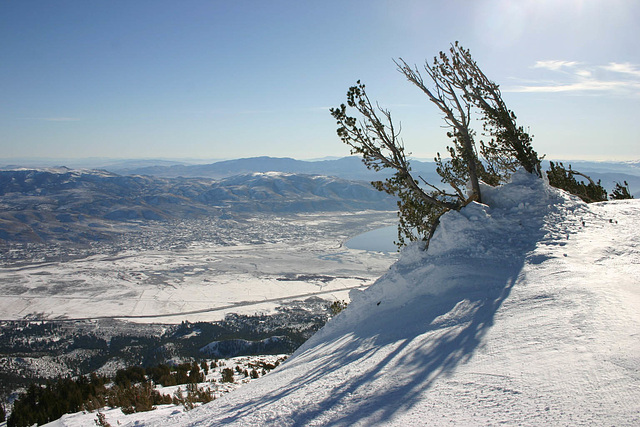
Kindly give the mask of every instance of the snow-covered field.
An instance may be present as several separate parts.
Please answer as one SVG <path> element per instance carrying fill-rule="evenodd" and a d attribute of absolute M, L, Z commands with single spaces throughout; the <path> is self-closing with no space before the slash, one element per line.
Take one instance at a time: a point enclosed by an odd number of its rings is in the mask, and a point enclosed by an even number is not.
<path fill-rule="evenodd" d="M 512 184 L 484 191 L 486 206 L 475 203 L 460 211 L 446 214 L 426 253 L 415 246 L 407 248 L 393 267 L 366 291 L 352 291 L 352 304 L 309 340 L 285 363 L 268 375 L 213 402 L 185 413 L 167 414 L 148 412 L 145 419 L 119 419 L 123 425 L 174 426 L 410 425 L 640 425 L 640 201 L 607 202 L 588 206 L 523 174 L 517 174 Z"/>
<path fill-rule="evenodd" d="M 227 229 L 191 230 L 188 236 L 199 235 L 208 237 L 194 240 L 190 237 L 174 236 L 181 247 L 147 248 L 144 241 L 135 240 L 122 250 L 59 261 L 9 265 L 0 268 L 0 320 L 35 319 L 78 319 L 119 318 L 137 322 L 172 323 L 221 320 L 227 313 L 251 314 L 271 311 L 284 301 L 318 296 L 330 300 L 347 300 L 349 290 L 366 287 L 382 274 L 397 257 L 393 254 L 350 249 L 343 243 L 361 232 L 393 223 L 395 213 L 373 212 L 303 214 L 287 217 L 255 218 L 255 226 L 233 229 L 234 222 L 228 222 Z"/>

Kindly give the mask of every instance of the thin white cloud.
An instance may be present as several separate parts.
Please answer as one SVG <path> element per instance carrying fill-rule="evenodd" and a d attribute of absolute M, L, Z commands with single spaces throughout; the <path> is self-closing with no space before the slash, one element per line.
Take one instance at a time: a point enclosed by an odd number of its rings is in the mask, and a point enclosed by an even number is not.
<path fill-rule="evenodd" d="M 633 76 L 640 77 L 640 69 L 634 65 L 629 63 L 619 63 L 611 62 L 610 64 L 601 67 L 602 69 L 613 72 L 618 73 L 628 74 Z"/>
<path fill-rule="evenodd" d="M 525 81 L 519 86 L 504 89 L 508 92 L 539 93 L 576 93 L 609 94 L 621 96 L 640 96 L 640 68 L 634 64 L 626 63 L 610 63 L 606 65 L 594 66 L 574 61 L 551 60 L 553 61 L 537 61 L 533 68 L 539 68 L 548 70 L 554 73 L 554 78 L 549 79 L 549 73 L 545 74 L 545 79 Z"/>
<path fill-rule="evenodd" d="M 563 68 L 569 68 L 577 66 L 579 63 L 575 61 L 550 60 L 549 60 L 542 61 L 537 61 L 533 67 L 536 68 L 541 68 L 548 69 L 553 71 L 557 71 Z"/>
<path fill-rule="evenodd" d="M 592 77 L 593 73 L 591 71 L 587 70 L 578 70 L 574 73 L 577 75 L 584 78 L 588 78 Z"/>
<path fill-rule="evenodd" d="M 561 84 L 561 83 L 549 85 L 527 86 L 521 86 L 510 90 L 510 92 L 551 92 L 555 93 L 562 92 L 566 92 L 611 91 L 622 92 L 626 90 L 632 89 L 636 91 L 640 91 L 640 82 L 636 83 L 629 82 L 609 81 L 602 81 L 594 79 L 585 80 L 585 81 L 567 84 Z"/>

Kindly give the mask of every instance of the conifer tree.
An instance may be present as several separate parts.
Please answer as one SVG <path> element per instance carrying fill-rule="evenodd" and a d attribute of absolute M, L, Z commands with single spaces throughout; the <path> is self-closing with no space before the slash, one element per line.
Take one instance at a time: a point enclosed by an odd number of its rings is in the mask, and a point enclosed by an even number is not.
<path fill-rule="evenodd" d="M 413 174 L 399 129 L 392 121 L 390 111 L 371 102 L 365 90 L 365 85 L 359 81 L 347 91 L 347 103 L 330 110 L 338 125 L 337 133 L 344 143 L 350 146 L 352 154 L 359 154 L 368 168 L 378 171 L 385 169 L 392 169 L 392 177 L 372 183 L 376 189 L 398 197 L 398 246 L 403 246 L 407 240 L 428 240 L 433 233 L 441 215 L 448 210 L 458 210 L 472 201 L 482 202 L 480 180 L 492 186 L 505 182 L 519 166 L 541 178 L 540 159 L 531 146 L 531 136 L 516 124 L 516 115 L 506 107 L 497 84 L 489 80 L 471 57 L 470 53 L 457 43 L 451 45 L 448 53 L 440 52 L 431 64 L 425 63 L 423 70 L 428 77 L 428 84 L 418 68 L 409 66 L 402 58 L 395 62 L 398 71 L 423 92 L 442 114 L 452 144 L 446 148 L 449 159 L 438 154 L 435 160 L 442 183 L 447 184 L 449 189 L 442 189 L 439 183 L 430 183 Z M 475 144 L 476 132 L 473 127 L 473 114 L 479 112 L 483 126 L 483 136 L 490 138 Z M 354 110 L 360 118 L 349 116 L 347 108 Z M 467 183 L 471 191 L 466 191 Z"/>
<path fill-rule="evenodd" d="M 234 373 L 233 369 L 229 368 L 224 368 L 222 371 L 222 382 L 234 383 L 235 382 L 234 377 Z"/>

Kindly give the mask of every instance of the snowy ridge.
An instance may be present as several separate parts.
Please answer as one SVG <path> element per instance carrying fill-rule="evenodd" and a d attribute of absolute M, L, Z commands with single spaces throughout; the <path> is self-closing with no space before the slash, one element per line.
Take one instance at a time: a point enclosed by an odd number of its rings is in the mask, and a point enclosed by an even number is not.
<path fill-rule="evenodd" d="M 474 291 L 485 292 L 494 285 L 502 289 L 506 281 L 514 278 L 522 268 L 526 255 L 535 248 L 536 241 L 542 238 L 545 232 L 542 228 L 544 217 L 554 211 L 570 209 L 585 209 L 586 205 L 579 203 L 571 203 L 568 195 L 551 189 L 541 180 L 532 180 L 527 175 L 515 175 L 513 184 L 498 189 L 483 187 L 483 194 L 488 205 L 473 202 L 460 212 L 450 211 L 441 218 L 441 223 L 431 241 L 428 251 L 424 251 L 421 244 L 415 244 L 405 249 L 400 259 L 387 274 L 365 292 L 360 291 L 367 303 L 384 301 L 389 308 L 405 304 L 407 299 L 424 296 L 441 296 L 451 292 Z M 353 291 L 352 301 L 361 299 L 357 291 Z M 514 225 L 514 217 L 520 217 Z M 564 208 L 560 210 L 558 203 Z"/>
<path fill-rule="evenodd" d="M 309 425 L 603 425 L 631 426 L 640 424 L 640 232 L 637 226 L 640 215 L 640 203 L 636 200 L 588 205 L 526 174 L 517 173 L 512 183 L 495 189 L 485 188 L 485 205 L 475 203 L 444 216 L 427 252 L 415 245 L 407 248 L 393 267 L 365 292 L 353 292 L 351 305 L 304 344 L 286 363 L 265 377 L 194 411 L 163 418 L 150 412 L 147 419 L 134 425 L 159 426 L 269 425 L 278 426 Z"/>

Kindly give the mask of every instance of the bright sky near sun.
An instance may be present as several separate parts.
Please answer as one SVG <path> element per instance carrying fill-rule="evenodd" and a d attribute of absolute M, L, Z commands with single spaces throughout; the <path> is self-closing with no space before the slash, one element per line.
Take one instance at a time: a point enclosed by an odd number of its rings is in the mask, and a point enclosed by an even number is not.
<path fill-rule="evenodd" d="M 632 0 L 410 1 L 398 0 L 324 1 L 274 0 L 106 1 L 0 0 L 0 158 L 34 157 L 189 158 L 221 159 L 265 155 L 306 159 L 350 154 L 335 134 L 335 122 L 327 110 L 345 101 L 346 90 L 360 78 L 367 86 L 368 95 L 390 109 L 395 120 L 401 122 L 404 142 L 416 158 L 430 158 L 448 142 L 437 109 L 396 71 L 393 59 L 401 57 L 410 63 L 422 64 L 459 39 L 490 79 L 500 84 L 506 104 L 517 114 L 519 123 L 530 127 L 536 150 L 552 159 L 640 159 L 640 2 Z"/>

